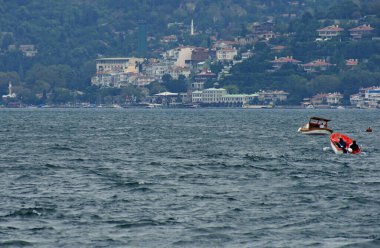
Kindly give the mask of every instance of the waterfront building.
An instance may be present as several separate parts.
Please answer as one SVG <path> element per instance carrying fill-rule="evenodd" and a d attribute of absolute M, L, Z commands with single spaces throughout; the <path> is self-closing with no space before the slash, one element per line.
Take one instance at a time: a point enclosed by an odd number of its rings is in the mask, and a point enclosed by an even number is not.
<path fill-rule="evenodd" d="M 353 106 L 360 108 L 380 108 L 380 86 L 372 86 L 374 87 L 364 88 L 360 89 L 358 94 L 351 95 L 350 97 L 350 101 Z"/>
<path fill-rule="evenodd" d="M 282 90 L 271 90 L 269 91 L 261 91 L 257 92 L 258 97 L 258 101 L 262 102 L 263 103 L 271 103 L 273 104 L 277 102 L 282 102 L 287 100 L 287 96 L 290 94 Z"/>
<path fill-rule="evenodd" d="M 202 103 L 217 103 L 221 102 L 222 97 L 227 94 L 227 90 L 222 88 L 207 88 L 209 89 L 204 89 L 202 92 Z"/>
<path fill-rule="evenodd" d="M 342 94 L 338 92 L 333 92 L 335 93 L 322 93 L 315 95 L 311 98 L 311 104 L 315 106 L 319 106 L 326 105 L 330 106 L 337 105 L 341 104 L 343 99 L 343 95 Z"/>
<path fill-rule="evenodd" d="M 333 92 L 335 93 L 330 93 L 327 95 L 327 99 L 326 100 L 328 105 L 337 105 L 341 104 L 343 99 L 343 95 L 342 94 L 338 92 Z"/>
<path fill-rule="evenodd" d="M 219 106 L 243 106 L 255 102 L 270 103 L 274 103 L 280 101 L 286 101 L 288 93 L 281 91 L 261 91 L 257 93 L 253 94 L 228 94 L 226 89 L 220 88 L 209 88 L 201 91 L 193 91 L 191 99 L 192 99 L 192 103 L 199 104 L 209 105 L 209 104 L 213 105 L 217 104 Z"/>
<path fill-rule="evenodd" d="M 191 95 L 191 102 L 196 104 L 198 103 L 202 103 L 202 94 L 203 92 L 198 90 L 197 91 L 193 91 Z"/>

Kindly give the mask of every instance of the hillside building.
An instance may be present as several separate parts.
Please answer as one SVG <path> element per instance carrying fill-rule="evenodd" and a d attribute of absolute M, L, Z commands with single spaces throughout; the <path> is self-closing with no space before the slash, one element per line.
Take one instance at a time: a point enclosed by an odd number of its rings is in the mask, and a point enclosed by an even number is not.
<path fill-rule="evenodd" d="M 272 64 L 274 69 L 279 69 L 285 64 L 299 64 L 301 61 L 295 59 L 291 56 L 277 58 L 277 55 L 274 60 L 271 61 Z"/>
<path fill-rule="evenodd" d="M 337 25 L 333 25 L 331 26 L 325 27 L 317 30 L 319 37 L 320 37 L 326 40 L 327 39 L 331 39 L 331 38 L 339 36 L 340 34 L 344 29 L 341 28 Z"/>
<path fill-rule="evenodd" d="M 304 71 L 308 72 L 325 71 L 330 67 L 334 65 L 329 63 L 324 59 L 318 59 L 305 64 L 301 64 L 300 67 L 302 67 Z"/>
<path fill-rule="evenodd" d="M 371 32 L 375 29 L 368 25 L 365 24 L 354 28 L 349 29 L 350 35 L 353 39 L 360 39 L 371 34 Z"/>

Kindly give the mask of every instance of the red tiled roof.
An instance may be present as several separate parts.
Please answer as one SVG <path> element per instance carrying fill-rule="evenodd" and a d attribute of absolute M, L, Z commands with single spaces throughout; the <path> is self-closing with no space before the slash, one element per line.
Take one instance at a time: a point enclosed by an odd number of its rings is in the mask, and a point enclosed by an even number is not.
<path fill-rule="evenodd" d="M 338 32 L 343 31 L 343 29 L 336 25 L 332 25 L 332 26 L 325 27 L 317 30 L 318 32 L 325 31 L 334 31 Z"/>
<path fill-rule="evenodd" d="M 270 49 L 274 50 L 282 50 L 286 48 L 285 46 L 279 45 L 280 46 L 275 46 Z"/>
<path fill-rule="evenodd" d="M 353 66 L 358 65 L 358 60 L 356 59 L 350 59 L 346 60 L 346 65 L 349 66 Z"/>
<path fill-rule="evenodd" d="M 348 30 L 350 31 L 371 31 L 375 29 L 373 28 L 369 25 L 364 24 L 364 25 L 359 26 L 351 29 Z"/>
<path fill-rule="evenodd" d="M 328 94 L 321 93 L 319 94 L 315 95 L 311 98 L 314 99 L 312 100 L 319 99 L 327 98 Z"/>
<path fill-rule="evenodd" d="M 317 59 L 319 60 L 315 60 L 310 62 L 306 64 L 304 64 L 301 66 L 314 67 L 330 66 L 333 65 L 329 63 L 324 60 L 323 60 Z"/>
<path fill-rule="evenodd" d="M 288 56 L 289 57 L 285 57 L 275 58 L 277 59 L 270 61 L 273 63 L 300 63 L 301 61 L 294 59 L 293 58 Z"/>
<path fill-rule="evenodd" d="M 211 72 L 205 71 L 203 71 L 195 75 L 198 76 L 216 76 L 216 74 Z"/>

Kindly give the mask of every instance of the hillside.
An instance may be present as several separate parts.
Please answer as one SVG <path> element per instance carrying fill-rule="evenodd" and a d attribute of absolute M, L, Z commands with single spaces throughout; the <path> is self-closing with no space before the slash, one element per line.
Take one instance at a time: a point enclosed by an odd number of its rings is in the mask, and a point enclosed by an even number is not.
<path fill-rule="evenodd" d="M 307 0 L 303 1 L 231 0 L 220 1 L 200 0 L 147 0 L 143 1 L 133 0 L 94 1 L 86 0 L 52 1 L 44 0 L 0 0 L 0 94 L 6 94 L 8 82 L 12 82 L 19 95 L 23 97 L 23 101 L 37 104 L 36 94 L 54 93 L 64 95 L 74 89 L 88 92 L 88 100 L 93 99 L 94 89 L 90 87 L 90 77 L 95 73 L 95 59 L 99 56 L 138 56 L 138 29 L 140 20 L 147 24 L 148 45 L 147 57 L 157 57 L 162 50 L 170 47 L 162 47 L 159 41 L 161 36 L 174 35 L 179 36 L 178 43 L 171 46 L 186 45 L 207 46 L 208 39 L 213 36 L 219 39 L 231 40 L 238 36 L 249 36 L 252 31 L 252 24 L 272 20 L 275 24 L 274 31 L 281 35 L 267 42 L 259 42 L 251 47 L 255 49 L 255 57 L 232 68 L 232 76 L 224 79 L 222 85 L 237 85 L 240 92 L 250 92 L 265 88 L 281 88 L 294 94 L 293 104 L 305 96 L 316 92 L 343 89 L 350 93 L 360 87 L 380 82 L 379 68 L 380 52 L 379 43 L 370 39 L 351 41 L 347 32 L 343 35 L 343 39 L 324 43 L 316 43 L 316 29 L 324 25 L 329 25 L 337 21 L 347 28 L 353 26 L 352 21 L 371 24 L 375 29 L 373 36 L 379 36 L 380 26 L 379 22 L 380 2 L 375 0 L 359 1 L 345 1 Z M 367 62 L 352 70 L 331 70 L 321 74 L 306 75 L 297 68 L 289 68 L 273 73 L 268 73 L 269 63 L 275 56 L 290 55 L 304 62 L 320 58 L 328 58 L 333 64 L 342 64 L 345 59 L 354 58 Z M 199 35 L 189 38 L 189 24 L 193 18 Z M 280 54 L 273 54 L 270 48 L 276 45 L 282 45 L 287 48 Z M 327 79 L 336 84 L 319 84 Z M 20 48 L 25 45 L 32 45 L 24 51 Z M 106 94 L 121 94 L 120 90 L 115 92 Z M 32 57 L 25 54 L 31 51 Z"/>

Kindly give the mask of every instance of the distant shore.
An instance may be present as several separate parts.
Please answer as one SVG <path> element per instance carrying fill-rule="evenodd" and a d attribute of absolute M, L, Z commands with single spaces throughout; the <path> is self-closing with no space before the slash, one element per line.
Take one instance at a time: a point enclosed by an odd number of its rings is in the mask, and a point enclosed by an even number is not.
<path fill-rule="evenodd" d="M 222 106 L 198 106 L 178 105 L 174 106 L 152 105 L 139 105 L 135 104 L 131 105 L 119 105 L 115 104 L 107 105 L 98 105 L 94 104 L 86 105 L 73 105 L 64 104 L 60 105 L 41 105 L 37 106 L 33 105 L 4 106 L 0 106 L 0 109 L 52 109 L 54 108 L 59 109 L 66 108 L 64 109 L 72 108 L 79 109 L 77 108 L 86 109 L 145 109 L 143 108 L 150 109 L 196 109 L 244 109 L 292 109 L 318 110 L 336 109 L 340 110 L 351 109 L 369 109 L 369 108 L 359 108 L 352 106 L 316 106 L 313 108 L 307 108 L 303 106 L 293 105 L 285 105 L 271 106 L 269 107 L 265 105 L 251 105 L 248 107 L 236 106 L 232 107 Z M 373 109 L 377 108 L 370 108 Z"/>

